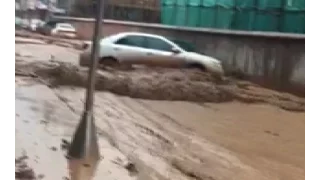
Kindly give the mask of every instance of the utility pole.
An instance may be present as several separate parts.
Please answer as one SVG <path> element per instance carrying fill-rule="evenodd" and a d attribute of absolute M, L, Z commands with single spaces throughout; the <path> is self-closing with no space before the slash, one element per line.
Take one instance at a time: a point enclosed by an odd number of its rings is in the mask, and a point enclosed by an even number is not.
<path fill-rule="evenodd" d="M 96 73 L 97 66 L 100 47 L 100 43 L 101 29 L 103 19 L 104 9 L 104 0 L 98 0 L 97 7 L 96 15 L 96 19 L 94 28 L 93 40 L 92 38 L 93 43 L 91 55 L 91 65 L 89 71 L 87 88 L 86 95 L 86 100 L 83 113 L 75 133 L 67 154 L 69 168 L 71 180 L 92 180 L 97 167 L 100 160 L 100 154 L 97 136 L 95 124 L 94 119 L 94 114 L 93 110 Z"/>

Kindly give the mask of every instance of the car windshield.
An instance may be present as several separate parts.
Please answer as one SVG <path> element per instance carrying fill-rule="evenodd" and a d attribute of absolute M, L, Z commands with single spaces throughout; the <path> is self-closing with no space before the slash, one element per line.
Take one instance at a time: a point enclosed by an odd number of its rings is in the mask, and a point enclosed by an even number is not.
<path fill-rule="evenodd" d="M 188 52 L 197 52 L 196 48 L 191 44 L 187 42 L 180 40 L 174 39 L 170 39 L 170 40 L 179 46 L 179 47 Z"/>

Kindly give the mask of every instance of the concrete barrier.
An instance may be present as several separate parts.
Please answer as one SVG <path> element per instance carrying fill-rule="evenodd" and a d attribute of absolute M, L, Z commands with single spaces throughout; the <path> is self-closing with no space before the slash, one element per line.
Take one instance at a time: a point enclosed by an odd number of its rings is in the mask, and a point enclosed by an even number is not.
<path fill-rule="evenodd" d="M 103 30 L 102 31 L 103 35 L 108 35 L 120 32 L 131 31 L 153 33 L 171 37 L 179 38 L 190 42 L 194 44 L 204 53 L 214 57 L 222 61 L 226 70 L 229 71 L 239 70 L 249 76 L 250 80 L 267 87 L 275 89 L 289 92 L 304 96 L 305 89 L 305 35 L 296 34 L 265 32 L 256 32 L 238 31 L 198 28 L 177 27 L 157 24 L 129 22 L 110 20 L 104 20 Z M 85 18 L 61 17 L 55 17 L 71 23 L 76 27 L 79 37 L 86 40 L 91 39 L 93 32 L 94 20 Z"/>

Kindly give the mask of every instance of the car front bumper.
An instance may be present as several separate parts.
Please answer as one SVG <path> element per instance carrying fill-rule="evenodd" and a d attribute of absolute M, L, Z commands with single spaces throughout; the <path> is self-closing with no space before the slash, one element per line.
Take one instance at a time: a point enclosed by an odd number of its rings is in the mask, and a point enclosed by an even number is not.
<path fill-rule="evenodd" d="M 76 34 L 75 33 L 71 33 L 57 32 L 59 33 L 54 33 L 53 36 L 64 38 L 72 38 L 70 39 L 76 38 Z"/>
<path fill-rule="evenodd" d="M 207 70 L 212 73 L 218 76 L 222 76 L 221 77 L 224 75 L 224 71 L 222 66 L 219 62 L 219 64 L 215 64 L 213 65 L 207 66 Z"/>

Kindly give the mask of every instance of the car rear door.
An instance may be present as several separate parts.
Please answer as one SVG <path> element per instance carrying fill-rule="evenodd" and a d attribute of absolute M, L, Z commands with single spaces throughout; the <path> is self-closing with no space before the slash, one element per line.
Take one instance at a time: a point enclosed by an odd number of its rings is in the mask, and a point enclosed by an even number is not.
<path fill-rule="evenodd" d="M 138 64 L 142 63 L 146 55 L 145 48 L 145 38 L 144 36 L 136 35 L 127 35 L 115 41 L 112 48 L 117 59 L 123 63 L 134 64 Z"/>
<path fill-rule="evenodd" d="M 149 63 L 156 66 L 173 67 L 182 67 L 184 58 L 178 53 L 173 53 L 172 50 L 174 46 L 167 41 L 161 38 L 149 36 L 147 36 L 146 39 L 146 56 L 145 60 L 149 62 L 145 62 L 145 63 Z"/>

